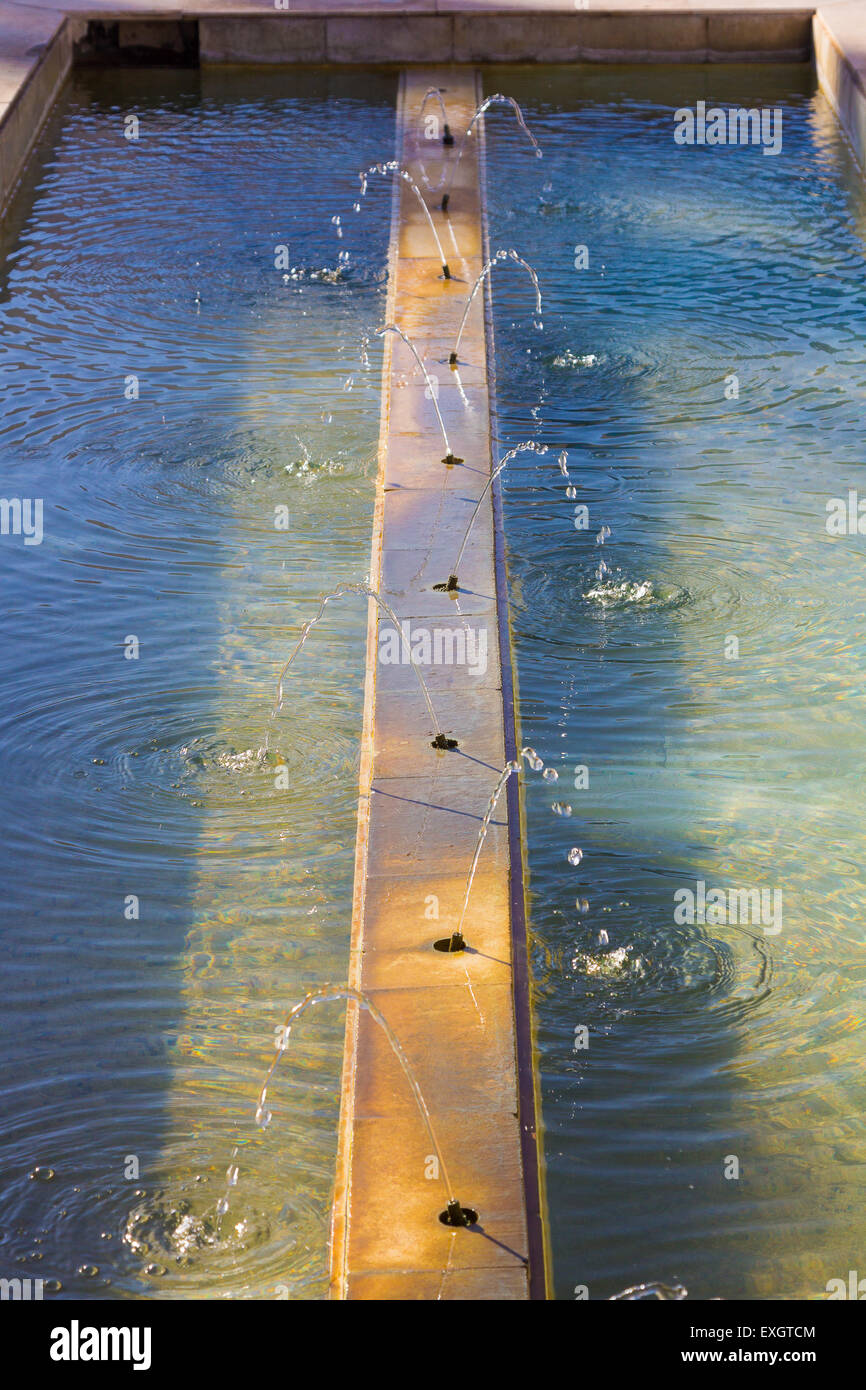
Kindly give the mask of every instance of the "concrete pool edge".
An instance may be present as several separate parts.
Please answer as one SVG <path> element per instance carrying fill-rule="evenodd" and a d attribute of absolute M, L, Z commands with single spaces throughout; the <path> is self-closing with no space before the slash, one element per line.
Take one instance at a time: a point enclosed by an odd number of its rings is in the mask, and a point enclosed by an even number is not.
<path fill-rule="evenodd" d="M 414 674 L 382 664 L 379 645 L 383 620 L 370 619 L 349 984 L 371 998 L 401 1041 L 428 1105 L 456 1200 L 480 1213 L 477 1226 L 454 1230 L 439 1222 L 448 1195 L 410 1096 L 381 1034 L 356 1005 L 348 1008 L 332 1238 L 332 1297 L 370 1299 L 521 1299 L 546 1296 L 536 1117 L 526 974 L 522 855 L 516 800 L 496 812 L 485 844 L 466 928 L 468 951 L 448 954 L 433 947 L 455 929 L 482 815 L 507 755 L 514 756 L 514 724 L 503 707 L 503 682 L 510 688 L 510 646 L 501 646 L 502 608 L 496 570 L 492 492 L 488 490 L 461 563 L 460 595 L 435 592 L 435 582 L 447 579 L 458 540 L 490 475 L 492 457 L 485 324 L 482 301 L 468 321 L 456 373 L 448 366 L 468 287 L 482 268 L 484 248 L 478 148 L 468 148 L 459 166 L 439 140 L 426 144 L 418 121 L 426 89 L 439 88 L 455 130 L 464 128 L 478 100 L 476 70 L 432 68 L 402 73 L 398 109 L 398 161 L 421 183 L 428 168 L 453 179 L 448 216 L 434 212 L 452 276 L 448 278 L 414 190 L 403 184 L 390 246 L 388 317 L 407 331 L 423 354 L 452 445 L 466 459 L 446 466 L 431 394 L 406 344 L 392 334 L 384 365 L 377 502 L 371 575 L 402 623 L 454 632 L 483 631 L 493 653 L 481 684 L 460 661 L 424 669 L 444 732 L 458 740 L 456 751 L 435 751 Z"/>
<path fill-rule="evenodd" d="M 858 14 L 850 4 L 834 10 L 819 9 L 813 19 L 813 41 L 815 65 L 821 89 L 827 97 L 843 129 L 848 135 L 862 169 L 866 170 L 866 8 L 860 6 Z"/>
<path fill-rule="evenodd" d="M 275 15 L 275 4 L 254 3 L 237 8 L 195 0 L 179 6 L 174 0 L 83 4 L 78 8 L 0 0 L 0 216 L 8 203 L 64 79 L 76 62 L 246 63 L 368 65 L 594 62 L 712 62 L 815 60 L 821 83 L 862 160 L 866 152 L 866 15 L 857 0 L 830 0 L 829 4 L 771 3 L 756 11 L 740 3 L 690 4 L 675 0 L 648 0 L 639 7 L 617 0 L 575 12 L 572 0 L 547 0 L 540 5 L 521 0 L 501 8 L 476 0 L 409 0 L 384 12 L 367 0 L 307 0 Z"/>

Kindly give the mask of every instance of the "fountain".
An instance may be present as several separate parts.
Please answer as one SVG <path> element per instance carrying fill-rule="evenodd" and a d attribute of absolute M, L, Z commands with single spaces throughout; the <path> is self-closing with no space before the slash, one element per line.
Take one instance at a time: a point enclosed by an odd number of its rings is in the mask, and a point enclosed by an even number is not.
<path fill-rule="evenodd" d="M 531 441 L 527 441 L 516 446 L 507 452 L 491 474 L 484 487 L 471 516 L 458 553 L 453 570 L 447 581 L 432 585 L 435 591 L 454 593 L 458 591 L 458 569 L 473 526 L 485 497 L 496 479 L 511 460 L 519 453 L 530 451 L 543 456 L 547 451 L 547 445 L 538 445 Z"/>
<path fill-rule="evenodd" d="M 478 119 L 495 103 L 508 103 L 514 112 L 518 124 L 530 141 L 538 158 L 542 158 L 542 152 L 537 142 L 527 126 L 520 107 L 514 98 L 498 93 L 488 97 L 478 105 L 464 134 L 457 157 L 453 166 L 447 190 L 443 195 L 441 203 L 441 210 L 447 213 L 451 187 L 469 138 Z"/>
<path fill-rule="evenodd" d="M 402 1046 L 382 1013 L 367 995 L 353 987 L 327 985 L 305 995 L 290 1011 L 278 1034 L 276 1055 L 267 1071 L 258 1094 L 254 1121 L 261 1130 L 267 1129 L 273 1116 L 266 1106 L 268 1089 L 282 1057 L 287 1050 L 292 1028 L 297 1020 L 312 1006 L 330 1001 L 350 1001 L 367 1011 L 382 1030 L 407 1080 L 438 1164 L 438 1171 L 447 1195 L 446 1207 L 439 1215 L 440 1223 L 452 1227 L 467 1227 L 477 1225 L 478 1215 L 474 1209 L 462 1205 L 455 1195 L 441 1148 L 433 1126 L 428 1107 Z M 226 1173 L 226 1191 L 217 1206 L 218 1227 L 230 1204 L 229 1192 L 238 1182 L 239 1170 L 234 1161 L 238 1151 L 236 1146 Z"/>
<path fill-rule="evenodd" d="M 376 336 L 382 336 L 386 333 L 393 333 L 400 337 L 406 346 L 410 349 L 424 376 L 429 396 L 433 403 L 442 436 L 445 449 L 445 455 L 441 461 L 448 466 L 461 464 L 465 461 L 454 454 L 449 442 L 443 418 L 438 404 L 436 388 L 414 344 L 398 325 L 388 324 L 376 331 Z"/>
<path fill-rule="evenodd" d="M 463 952 L 466 948 L 466 942 L 463 933 L 463 928 L 474 878 L 482 849 L 494 811 L 502 791 L 512 773 L 519 772 L 520 763 L 515 760 L 506 764 L 501 773 L 489 800 L 481 825 L 467 879 L 460 918 L 457 927 L 450 937 L 443 938 L 434 942 L 434 949 L 447 953 Z M 527 746 L 520 750 L 520 757 L 525 760 L 534 771 L 542 770 L 543 762 L 532 748 Z"/>
<path fill-rule="evenodd" d="M 390 606 L 379 593 L 363 582 L 345 583 L 338 585 L 337 589 L 322 598 L 316 615 L 303 626 L 299 640 L 280 674 L 274 706 L 271 713 L 272 722 L 282 709 L 284 680 L 295 660 L 303 648 L 311 630 L 322 618 L 327 604 L 333 599 L 339 599 L 350 594 L 362 594 L 374 600 L 393 622 L 396 632 L 401 630 L 399 620 Z M 435 733 L 431 746 L 439 750 L 449 751 L 458 748 L 457 741 L 446 736 L 440 727 L 426 683 L 410 650 L 409 659 L 418 680 Z M 270 730 L 265 737 L 265 752 L 269 751 Z"/>
<path fill-rule="evenodd" d="M 454 368 L 459 360 L 459 347 L 472 303 L 480 286 L 494 266 L 509 259 L 524 267 L 529 275 L 535 291 L 536 301 L 537 328 L 541 329 L 542 325 L 540 319 L 542 308 L 540 289 L 536 273 L 531 265 L 512 249 L 508 251 L 501 250 L 488 260 L 478 277 L 468 298 L 453 349 L 450 355 L 449 364 Z"/>
<path fill-rule="evenodd" d="M 422 122 L 426 106 L 431 97 L 435 97 L 440 109 L 443 127 L 442 144 L 447 147 L 453 146 L 455 142 L 447 118 L 446 108 L 439 87 L 430 87 L 425 93 L 421 102 L 416 123 L 416 133 Z"/>
<path fill-rule="evenodd" d="M 360 198 L 366 196 L 369 175 L 395 173 L 410 186 L 423 210 L 436 246 L 445 281 L 451 279 L 451 272 L 429 208 L 418 186 L 410 174 L 394 160 L 374 165 L 358 174 L 361 185 Z M 356 203 L 354 208 L 360 211 L 360 203 Z"/>

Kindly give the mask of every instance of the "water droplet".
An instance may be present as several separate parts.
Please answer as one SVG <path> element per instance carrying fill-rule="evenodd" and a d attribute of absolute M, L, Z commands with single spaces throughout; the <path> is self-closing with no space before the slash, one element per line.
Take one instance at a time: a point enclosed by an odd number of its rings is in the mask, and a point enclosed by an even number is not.
<path fill-rule="evenodd" d="M 558 457 L 558 462 L 560 470 L 563 476 L 567 477 L 569 476 L 567 464 L 567 451 L 562 450 Z"/>
<path fill-rule="evenodd" d="M 596 538 L 596 544 L 603 545 L 605 541 L 611 534 L 610 528 L 606 525 L 602 525 Z"/>
<path fill-rule="evenodd" d="M 32 1180 L 45 1182 L 50 1181 L 55 1177 L 55 1170 L 49 1167 L 38 1166 L 30 1172 L 29 1177 Z"/>
<path fill-rule="evenodd" d="M 43 1291 L 53 1294 L 54 1293 L 58 1293 L 62 1291 L 63 1285 L 59 1279 L 52 1278 L 43 1281 Z"/>
<path fill-rule="evenodd" d="M 572 847 L 567 854 L 568 861 L 571 865 L 576 866 L 582 862 L 583 856 L 583 851 L 578 847 Z"/>
<path fill-rule="evenodd" d="M 227 1196 L 223 1196 L 217 1203 L 216 1209 L 217 1215 L 221 1217 L 226 1214 L 229 1208 L 229 1200 Z"/>
<path fill-rule="evenodd" d="M 554 782 L 558 780 L 558 773 L 553 767 L 549 767 L 543 771 L 543 780 L 550 782 Z"/>
<path fill-rule="evenodd" d="M 232 1187 L 236 1186 L 238 1182 L 239 1172 L 239 1168 L 233 1164 L 227 1169 L 226 1176 L 228 1185 Z"/>
<path fill-rule="evenodd" d="M 570 804 L 557 801 L 557 802 L 552 803 L 552 809 L 555 814 L 565 817 L 570 817 L 572 814 L 572 807 Z"/>
<path fill-rule="evenodd" d="M 85 1264 L 78 1267 L 77 1274 L 83 1278 L 94 1279 L 99 1276 L 99 1266 Z"/>
<path fill-rule="evenodd" d="M 157 1277 L 167 1275 L 167 1269 L 162 1265 L 155 1263 L 149 1263 L 144 1270 L 145 1274 L 152 1277 Z"/>
<path fill-rule="evenodd" d="M 607 946 L 609 943 L 609 935 L 605 929 L 601 929 L 599 933 L 598 940 L 600 946 Z"/>
<path fill-rule="evenodd" d="M 577 489 L 573 485 L 569 485 L 566 489 L 566 497 L 570 500 L 574 500 L 577 496 Z"/>

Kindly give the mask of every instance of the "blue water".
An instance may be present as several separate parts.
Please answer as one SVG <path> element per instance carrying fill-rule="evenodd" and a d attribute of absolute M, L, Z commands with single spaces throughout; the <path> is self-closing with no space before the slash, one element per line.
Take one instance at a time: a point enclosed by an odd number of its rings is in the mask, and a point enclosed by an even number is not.
<path fill-rule="evenodd" d="M 866 657 L 862 641 L 864 537 L 827 534 L 827 500 L 864 486 L 862 446 L 866 401 L 866 201 L 860 176 L 809 67 L 491 69 L 486 89 L 515 95 L 545 155 L 539 162 L 504 111 L 487 118 L 491 250 L 512 246 L 536 266 L 544 298 L 543 332 L 533 329 L 534 306 L 525 277 L 513 268 L 494 272 L 498 408 L 503 447 L 530 438 L 552 446 L 543 460 L 524 454 L 503 475 L 523 738 L 560 774 L 557 787 L 527 783 L 531 913 L 549 1200 L 557 1297 L 607 1298 L 638 1282 L 683 1280 L 691 1298 L 819 1298 L 863 1258 L 866 1139 L 863 1031 L 866 984 L 864 793 Z M 753 148 L 678 147 L 673 140 L 673 111 L 697 103 L 781 107 L 784 147 L 776 158 Z M 677 922 L 675 893 L 698 885 L 781 892 L 781 920 Z M 577 505 L 590 511 L 587 531 L 572 524 Z M 570 819 L 552 812 L 554 799 L 572 804 Z M 572 845 L 584 850 L 579 867 L 566 861 Z M 568 480 L 554 462 L 567 449 Z"/>
<path fill-rule="evenodd" d="M 367 604 L 335 604 L 295 676 L 266 758 L 262 753 L 278 672 L 322 592 L 368 572 L 379 406 L 379 344 L 362 345 L 383 314 L 389 190 L 373 193 L 341 240 L 329 218 L 352 209 L 359 169 L 393 149 L 395 79 L 373 75 L 129 72 L 80 76 L 67 86 L 0 234 L 0 495 L 44 501 L 43 544 L 7 534 L 0 541 L 4 605 L 0 685 L 0 763 L 3 978 L 0 1168 L 0 1274 L 45 1279 L 55 1297 L 315 1297 L 324 1291 L 343 1026 L 339 1006 L 299 1029 L 292 1060 L 272 1089 L 273 1128 L 264 1136 L 252 1124 L 256 1092 L 273 1054 L 274 1029 L 307 988 L 346 976 Z M 242 1179 L 218 1234 L 214 1214 L 237 1141 Z M 129 113 L 139 117 L 138 140 L 124 138 Z M 277 764 L 288 768 L 288 787 L 276 787 Z"/>

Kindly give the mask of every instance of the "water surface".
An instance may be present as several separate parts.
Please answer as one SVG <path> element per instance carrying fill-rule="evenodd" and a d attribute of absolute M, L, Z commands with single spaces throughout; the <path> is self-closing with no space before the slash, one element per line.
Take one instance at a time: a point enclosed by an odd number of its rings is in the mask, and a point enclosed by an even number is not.
<path fill-rule="evenodd" d="M 0 661 L 0 762 L 3 971 L 0 1274 L 60 1281 L 62 1297 L 312 1297 L 324 1292 L 343 1024 L 339 1005 L 304 1021 L 270 1097 L 275 1120 L 265 1136 L 252 1124 L 256 1091 L 273 1053 L 275 1027 L 307 988 L 346 977 L 367 605 L 347 599 L 314 634 L 262 756 L 277 674 L 322 592 L 367 574 L 382 353 L 362 341 L 383 318 L 389 191 L 373 191 L 341 240 L 329 218 L 352 211 L 359 169 L 392 153 L 395 79 L 374 74 L 127 72 L 78 76 L 67 86 L 4 227 L 0 244 L 0 494 L 44 500 L 44 542 L 2 538 L 3 640 Z M 242 1178 L 218 1234 L 213 1217 L 236 1142 Z M 138 140 L 125 139 L 130 113 L 139 118 Z"/>
<path fill-rule="evenodd" d="M 866 1155 L 864 1048 L 866 825 L 866 659 L 862 639 L 865 543 L 860 535 L 831 539 L 825 528 L 827 499 L 863 485 L 862 439 L 866 409 L 866 202 L 859 176 L 809 67 L 491 70 L 486 89 L 514 94 L 545 154 L 538 162 L 505 113 L 487 117 L 491 248 L 514 247 L 536 266 L 545 298 L 544 333 L 536 333 L 526 278 L 504 270 L 494 280 L 499 418 L 504 446 L 529 437 L 569 450 L 569 481 L 550 460 L 523 455 L 508 469 L 506 515 L 523 737 L 560 772 L 556 788 L 527 784 L 532 933 L 557 1296 L 606 1298 L 639 1281 L 683 1279 L 692 1298 L 815 1298 L 862 1262 Z M 753 148 L 680 148 L 673 143 L 673 111 L 697 103 L 783 108 L 783 151 L 775 158 Z M 782 930 L 768 935 L 759 923 L 676 923 L 674 892 L 697 884 L 782 891 Z M 574 529 L 573 508 L 589 506 L 589 530 Z M 575 1050 L 577 1027 L 589 1028 L 589 1049 Z M 554 799 L 572 804 L 570 820 L 552 813 Z M 589 787 L 573 787 L 579 765 L 589 768 Z M 584 850 L 579 867 L 566 862 L 572 844 Z M 585 245 L 589 268 L 574 268 Z"/>

